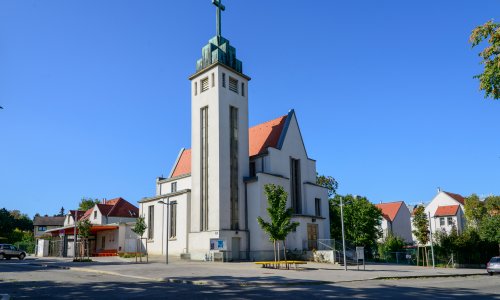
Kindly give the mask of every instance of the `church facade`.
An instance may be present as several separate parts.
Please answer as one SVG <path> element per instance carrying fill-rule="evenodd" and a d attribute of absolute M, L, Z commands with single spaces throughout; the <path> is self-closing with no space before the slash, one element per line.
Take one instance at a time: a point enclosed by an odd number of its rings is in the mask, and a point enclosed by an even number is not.
<path fill-rule="evenodd" d="M 236 49 L 220 34 L 220 12 L 223 8 L 219 1 L 214 1 L 218 11 L 217 34 L 202 50 L 202 58 L 198 60 L 195 74 L 190 77 L 191 85 L 191 149 L 181 149 L 168 177 L 156 179 L 156 195 L 139 201 L 140 215 L 144 216 L 148 227 L 146 234 L 149 253 L 164 255 L 168 251 L 169 255 L 179 255 L 195 260 L 208 260 L 222 255 L 225 260 L 257 260 L 273 258 L 273 244 L 257 223 L 258 215 L 268 220 L 267 201 L 263 188 L 267 184 L 281 185 L 288 192 L 288 203 L 294 212 L 293 220 L 301 225 L 287 237 L 287 248 L 293 250 L 316 250 L 318 239 L 330 239 L 329 208 L 327 190 L 316 184 L 316 161 L 308 157 L 294 110 L 273 120 L 248 128 L 248 91 L 250 78 L 243 73 L 242 62 L 236 58 Z"/>

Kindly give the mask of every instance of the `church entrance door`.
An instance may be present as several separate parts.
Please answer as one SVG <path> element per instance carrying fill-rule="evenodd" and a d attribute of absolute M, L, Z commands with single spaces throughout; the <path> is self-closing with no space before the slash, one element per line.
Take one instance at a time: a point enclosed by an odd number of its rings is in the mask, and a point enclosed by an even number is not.
<path fill-rule="evenodd" d="M 233 237 L 232 240 L 232 254 L 231 256 L 233 261 L 237 261 L 240 260 L 240 238 L 238 237 Z"/>
<path fill-rule="evenodd" d="M 317 246 L 318 232 L 318 224 L 307 224 L 308 245 L 308 250 L 312 250 L 315 249 L 317 250 L 318 244 Z"/>

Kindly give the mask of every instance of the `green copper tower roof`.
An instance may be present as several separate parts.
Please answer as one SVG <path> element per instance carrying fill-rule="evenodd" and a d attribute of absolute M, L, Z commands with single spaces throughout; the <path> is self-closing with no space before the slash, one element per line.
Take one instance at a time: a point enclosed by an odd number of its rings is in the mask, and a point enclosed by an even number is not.
<path fill-rule="evenodd" d="M 198 72 L 210 66 L 215 63 L 220 63 L 229 67 L 242 74 L 242 62 L 236 58 L 236 49 L 232 46 L 231 46 L 229 41 L 221 36 L 216 36 L 209 40 L 208 44 L 202 48 L 202 58 L 197 61 L 196 72 Z"/>
<path fill-rule="evenodd" d="M 198 72 L 216 63 L 220 63 L 229 67 L 242 74 L 242 62 L 236 59 L 236 49 L 230 45 L 230 41 L 222 37 L 221 30 L 221 12 L 225 10 L 225 6 L 222 4 L 222 0 L 212 0 L 212 3 L 217 7 L 216 14 L 216 36 L 209 40 L 208 44 L 202 48 L 202 58 L 197 61 L 196 72 Z"/>

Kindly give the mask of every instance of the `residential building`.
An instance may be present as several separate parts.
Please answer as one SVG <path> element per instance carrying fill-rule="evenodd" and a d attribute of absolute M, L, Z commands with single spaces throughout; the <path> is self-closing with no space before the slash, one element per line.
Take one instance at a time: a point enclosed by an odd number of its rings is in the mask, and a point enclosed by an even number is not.
<path fill-rule="evenodd" d="M 34 229 L 34 235 L 35 239 L 37 239 L 42 236 L 47 234 L 46 233 L 48 229 L 49 230 L 63 226 L 65 217 L 63 216 L 54 216 L 50 217 L 46 215 L 44 216 L 35 216 L 33 221 Z"/>
<path fill-rule="evenodd" d="M 396 201 L 398 202 L 393 202 L 376 204 L 375 206 L 381 210 L 383 218 L 382 221 L 381 228 L 383 235 L 382 239 L 385 239 L 388 235 L 392 235 L 397 236 L 401 238 L 407 243 L 412 243 L 413 241 L 411 229 L 411 225 L 410 220 L 411 218 L 409 209 L 403 201 Z"/>

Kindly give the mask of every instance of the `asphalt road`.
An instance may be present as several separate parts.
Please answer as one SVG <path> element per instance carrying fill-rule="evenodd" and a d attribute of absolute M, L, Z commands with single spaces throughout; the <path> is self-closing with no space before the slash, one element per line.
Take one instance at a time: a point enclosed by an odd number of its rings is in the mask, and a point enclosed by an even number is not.
<path fill-rule="evenodd" d="M 66 299 L 125 299 L 136 298 L 209 299 L 252 299 L 256 298 L 271 299 L 320 299 L 329 298 L 406 299 L 500 299 L 500 276 L 478 276 L 451 278 L 438 278 L 366 281 L 327 285 L 287 286 L 208 286 L 160 282 L 142 281 L 125 277 L 34 266 L 22 261 L 16 262 L 12 261 L 8 263 L 0 261 L 0 294 L 8 294 L 14 299 L 22 298 L 53 299 L 61 298 Z"/>

